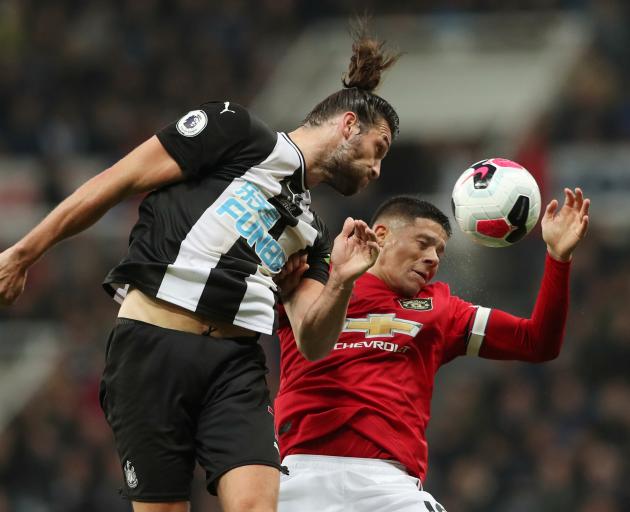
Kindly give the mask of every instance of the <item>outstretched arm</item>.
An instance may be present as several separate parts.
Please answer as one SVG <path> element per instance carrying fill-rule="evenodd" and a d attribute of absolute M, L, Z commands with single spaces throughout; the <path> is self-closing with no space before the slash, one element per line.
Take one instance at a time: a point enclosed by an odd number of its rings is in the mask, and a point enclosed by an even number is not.
<path fill-rule="evenodd" d="M 326 356 L 332 348 L 342 330 L 349 301 L 355 281 L 375 263 L 379 250 L 375 235 L 365 222 L 347 218 L 341 232 L 335 239 L 331 255 L 332 270 L 326 286 L 310 278 L 302 279 L 291 295 L 283 298 L 284 307 L 293 330 L 298 348 L 307 360 L 316 360 Z M 303 268 L 304 262 L 295 261 L 298 268 Z"/>
<path fill-rule="evenodd" d="M 182 173 L 180 167 L 166 151 L 155 135 L 139 146 L 111 167 L 86 182 L 60 204 L 40 223 L 21 240 L 0 254 L 0 306 L 13 303 L 24 289 L 28 268 L 44 254 L 53 245 L 88 228 L 104 215 L 109 209 L 124 199 L 135 194 L 148 191 L 182 179 Z"/>
<path fill-rule="evenodd" d="M 479 351 L 479 356 L 494 359 L 514 359 L 535 362 L 551 360 L 558 356 L 562 345 L 569 304 L 569 281 L 570 261 L 575 248 L 586 233 L 589 221 L 588 213 L 590 200 L 584 198 L 582 190 L 576 187 L 575 192 L 565 188 L 565 201 L 563 207 L 558 210 L 558 201 L 554 199 L 546 208 L 542 221 L 542 236 L 547 245 L 547 256 L 543 278 L 532 316 L 528 319 L 516 317 L 499 310 L 492 310 L 488 319 L 483 342 Z"/>

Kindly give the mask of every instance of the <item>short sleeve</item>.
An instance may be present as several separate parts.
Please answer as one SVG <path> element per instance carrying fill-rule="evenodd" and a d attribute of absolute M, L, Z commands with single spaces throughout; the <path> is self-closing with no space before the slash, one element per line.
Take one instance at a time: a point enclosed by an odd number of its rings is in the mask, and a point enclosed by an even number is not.
<path fill-rule="evenodd" d="M 235 103 L 227 102 L 209 102 L 185 114 L 178 120 L 161 129 L 156 135 L 166 150 L 180 167 L 185 177 L 189 179 L 201 177 L 210 172 L 228 155 L 245 141 L 250 133 L 251 119 L 249 112 L 243 107 Z"/>
<path fill-rule="evenodd" d="M 330 261 L 332 246 L 328 230 L 324 223 L 316 216 L 317 229 L 319 233 L 313 245 L 308 251 L 307 262 L 310 268 L 304 273 L 303 277 L 311 278 L 325 284 L 327 283 L 329 275 Z"/>

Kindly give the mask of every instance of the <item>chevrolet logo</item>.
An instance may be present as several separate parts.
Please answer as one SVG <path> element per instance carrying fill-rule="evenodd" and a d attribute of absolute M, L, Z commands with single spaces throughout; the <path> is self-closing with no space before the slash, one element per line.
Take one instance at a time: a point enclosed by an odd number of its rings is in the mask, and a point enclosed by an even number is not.
<path fill-rule="evenodd" d="M 379 337 L 393 337 L 396 333 L 408 335 L 414 337 L 422 329 L 422 324 L 417 322 L 396 318 L 395 314 L 370 314 L 365 318 L 360 318 L 356 319 L 350 318 L 346 319 L 343 332 L 362 332 L 366 333 L 366 338 Z"/>

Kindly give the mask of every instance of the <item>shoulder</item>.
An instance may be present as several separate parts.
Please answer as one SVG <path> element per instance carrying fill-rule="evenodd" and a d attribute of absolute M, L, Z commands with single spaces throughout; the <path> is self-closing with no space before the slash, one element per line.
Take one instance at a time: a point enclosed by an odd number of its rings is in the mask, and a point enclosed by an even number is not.
<path fill-rule="evenodd" d="M 247 140 L 255 148 L 269 152 L 275 147 L 278 136 L 276 132 L 269 128 L 267 124 L 245 107 L 238 103 L 226 100 L 222 101 L 210 101 L 202 104 L 200 108 L 209 118 L 209 124 L 214 126 L 218 131 L 223 133 L 226 138 L 234 139 Z"/>
<path fill-rule="evenodd" d="M 457 297 L 452 295 L 450 287 L 447 283 L 441 281 L 437 281 L 431 283 L 423 288 L 421 292 L 415 297 L 419 299 L 426 298 L 432 299 L 432 303 L 445 305 L 450 303 L 453 299 L 457 300 Z"/>
<path fill-rule="evenodd" d="M 250 112 L 243 106 L 235 102 L 227 100 L 223 101 L 209 101 L 202 104 L 197 111 L 192 111 L 187 114 L 189 116 L 197 114 L 203 116 L 205 115 L 209 124 L 219 127 L 226 132 L 232 132 L 247 133 L 250 129 L 252 121 Z"/>
<path fill-rule="evenodd" d="M 417 297 L 421 297 L 426 295 L 435 296 L 439 295 L 442 296 L 450 296 L 451 294 L 450 286 L 446 283 L 441 281 L 435 281 L 424 287 L 418 295 Z"/>

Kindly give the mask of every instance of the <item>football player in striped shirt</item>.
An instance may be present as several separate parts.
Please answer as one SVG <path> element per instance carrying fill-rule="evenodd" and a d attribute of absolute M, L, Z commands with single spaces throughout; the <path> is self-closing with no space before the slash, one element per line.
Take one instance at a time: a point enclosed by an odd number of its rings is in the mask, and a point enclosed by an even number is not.
<path fill-rule="evenodd" d="M 307 357 L 320 357 L 320 341 L 334 342 L 341 331 L 353 282 L 374 263 L 379 250 L 375 235 L 363 221 L 348 218 L 332 247 L 324 224 L 311 208 L 311 189 L 324 182 L 343 195 L 354 194 L 379 177 L 381 164 L 398 130 L 398 115 L 387 101 L 373 93 L 382 75 L 396 60 L 359 25 L 343 89 L 327 97 L 308 114 L 303 124 L 289 133 L 273 131 L 243 107 L 229 100 L 203 103 L 163 129 L 111 167 L 82 185 L 18 243 L 0 254 L 0 305 L 12 303 L 23 290 L 28 268 L 54 244 L 88 228 L 110 208 L 131 195 L 148 192 L 139 209 L 139 219 L 131 233 L 128 253 L 105 278 L 104 286 L 121 305 L 117 321 L 108 342 L 100 396 L 101 405 L 115 436 L 124 477 L 123 495 L 132 501 L 135 512 L 187 512 L 195 461 L 205 468 L 209 492 L 217 494 L 224 512 L 276 510 L 280 465 L 263 353 L 257 341 L 260 333 L 272 333 L 277 286 L 274 280 L 292 254 L 306 250 L 309 268 L 287 307 L 301 349 Z M 329 257 L 336 264 L 329 274 Z"/>
<path fill-rule="evenodd" d="M 337 340 L 321 343 L 320 354 L 329 354 L 319 360 L 307 361 L 297 349 L 289 318 L 282 317 L 278 333 L 281 341 L 281 383 L 275 403 L 275 419 L 281 454 L 290 474 L 281 476 L 279 512 L 333 512 L 342 510 L 392 512 L 444 512 L 444 508 L 421 486 L 427 471 L 428 450 L 425 432 L 429 419 L 435 374 L 441 366 L 464 354 L 492 359 L 542 362 L 555 358 L 561 350 L 569 300 L 569 274 L 573 251 L 587 231 L 589 203 L 580 189 L 565 190 L 565 203 L 560 209 L 555 199 L 547 207 L 542 220 L 542 236 L 547 245 L 544 275 L 531 318 L 520 318 L 499 310 L 474 305 L 452 294 L 447 283 L 434 281 L 451 232 L 449 219 L 431 203 L 404 195 L 387 200 L 377 211 L 371 224 L 381 248 L 376 264 L 355 282 L 343 331 Z M 292 279 L 296 279 L 302 269 L 299 261 L 294 264 Z M 285 283 L 285 294 L 291 288 Z"/>

